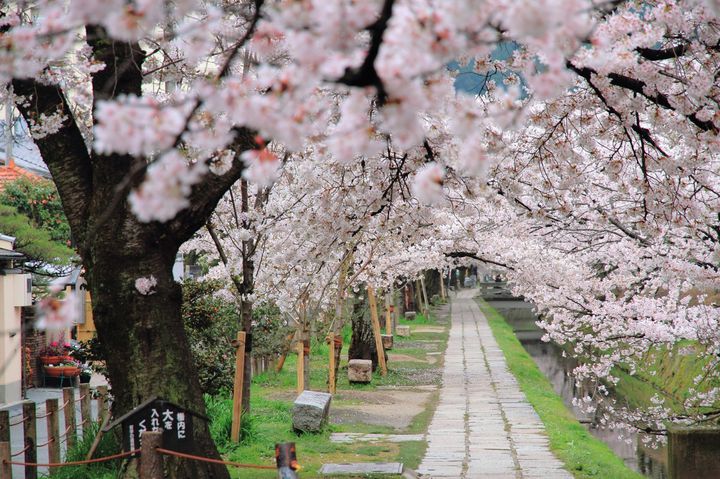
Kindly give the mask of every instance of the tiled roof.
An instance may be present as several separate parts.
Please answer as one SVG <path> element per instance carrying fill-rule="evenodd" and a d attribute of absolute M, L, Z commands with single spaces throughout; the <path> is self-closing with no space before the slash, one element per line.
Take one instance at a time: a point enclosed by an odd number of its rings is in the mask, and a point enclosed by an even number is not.
<path fill-rule="evenodd" d="M 12 181 L 16 180 L 21 177 L 26 177 L 32 179 L 40 179 L 41 177 L 16 165 L 14 160 L 10 160 L 9 165 L 0 165 L 0 190 L 3 189 L 5 184 Z"/>

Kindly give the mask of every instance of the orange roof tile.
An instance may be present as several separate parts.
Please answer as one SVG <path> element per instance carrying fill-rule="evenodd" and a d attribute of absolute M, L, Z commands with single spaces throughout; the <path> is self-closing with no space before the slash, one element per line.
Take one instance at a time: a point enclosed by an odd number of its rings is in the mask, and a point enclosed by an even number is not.
<path fill-rule="evenodd" d="M 12 181 L 16 180 L 21 177 L 27 177 L 31 179 L 40 179 L 40 176 L 26 170 L 17 166 L 12 158 L 8 165 L 0 165 L 0 190 L 3 189 L 5 184 Z"/>

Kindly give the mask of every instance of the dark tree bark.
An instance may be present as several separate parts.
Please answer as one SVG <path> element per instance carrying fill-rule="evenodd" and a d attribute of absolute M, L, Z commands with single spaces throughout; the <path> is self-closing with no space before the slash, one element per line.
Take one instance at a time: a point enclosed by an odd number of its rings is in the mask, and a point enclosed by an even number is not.
<path fill-rule="evenodd" d="M 458 288 L 464 288 L 464 282 L 466 274 L 466 268 L 464 267 L 459 267 L 458 270 Z"/>
<path fill-rule="evenodd" d="M 141 182 L 148 160 L 124 155 L 104 156 L 88 150 L 63 93 L 60 89 L 28 80 L 14 80 L 13 85 L 17 94 L 29 100 L 17 106 L 26 119 L 62 110 L 68 117 L 60 130 L 37 141 L 41 153 L 52 174 L 82 260 L 93 303 L 93 312 L 99 339 L 108 354 L 107 363 L 114 401 L 113 414 L 117 417 L 145 400 L 159 396 L 203 414 L 205 407 L 180 312 L 182 297 L 179 285 L 174 282 L 171 268 L 180 245 L 205 224 L 221 197 L 242 174 L 242 161 L 236 161 L 224 176 L 210 175 L 192 190 L 189 206 L 168 223 L 140 223 L 131 212 L 127 200 L 129 189 Z M 103 60 L 107 67 L 93 77 L 94 100 L 113 98 L 121 94 L 140 94 L 142 82 L 141 68 L 144 54 L 137 44 L 127 44 L 110 40 L 101 28 L 87 28 L 95 58 Z M 169 479 L 224 479 L 230 476 L 224 466 L 172 458 L 165 458 Z M 202 456 L 220 458 L 205 422 L 196 419 L 193 434 L 196 450 Z M 157 285 L 152 294 L 144 296 L 135 289 L 135 279 L 152 275 L 157 279 Z M 240 129 L 232 146 L 238 153 L 254 146 L 251 132 Z M 249 316 L 244 304 L 244 319 Z"/>
<path fill-rule="evenodd" d="M 348 355 L 348 359 L 363 359 L 372 361 L 372 370 L 375 371 L 378 366 L 378 358 L 373 331 L 366 300 L 364 295 L 354 301 L 351 314 L 352 334 Z"/>
<path fill-rule="evenodd" d="M 440 296 L 440 281 L 442 280 L 440 272 L 436 270 L 429 270 L 425 272 L 425 283 L 429 301 L 435 296 Z"/>
<path fill-rule="evenodd" d="M 412 281 L 408 281 L 405 285 L 403 289 L 404 303 L 404 311 L 417 311 L 415 300 L 415 293 Z"/>

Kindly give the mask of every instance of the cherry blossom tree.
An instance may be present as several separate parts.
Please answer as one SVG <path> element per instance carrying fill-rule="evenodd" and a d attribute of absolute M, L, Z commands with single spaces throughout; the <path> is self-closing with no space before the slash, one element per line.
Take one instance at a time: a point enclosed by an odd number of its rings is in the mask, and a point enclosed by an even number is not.
<path fill-rule="evenodd" d="M 0 9 L 0 83 L 27 121 L 55 181 L 87 274 L 100 340 L 106 345 L 117 414 L 156 394 L 202 412 L 203 405 L 180 320 L 180 288 L 172 280 L 171 267 L 179 247 L 211 218 L 212 210 L 241 176 L 257 191 L 272 184 L 276 195 L 253 225 L 269 224 L 285 210 L 298 212 L 265 237 L 265 249 L 278 259 L 258 267 L 258 285 L 273 285 L 260 276 L 306 275 L 295 285 L 328 284 L 351 250 L 359 280 L 378 284 L 462 257 L 503 265 L 516 288 L 545 311 L 548 335 L 558 341 L 571 341 L 592 375 L 607 376 L 613 363 L 632 363 L 644 346 L 686 338 L 701 341 L 710 355 L 717 353 L 717 310 L 708 297 L 717 281 L 717 226 L 718 32 L 717 5 L 715 1 L 675 0 L 653 2 L 572 0 L 457 2 L 429 0 L 338 1 L 44 0 L 4 4 Z M 456 94 L 449 63 L 471 64 L 486 86 L 478 97 Z M 172 460 L 170 477 L 228 477 L 224 468 Z M 194 430 L 199 452 L 217 457 L 206 427 Z M 508 43 L 516 47 L 508 60 L 495 60 L 492 52 Z M 299 236 L 304 215 L 318 231 Z M 289 273 L 280 260 L 285 254 L 300 264 Z M 261 294 L 249 281 L 241 295 Z M 251 241 L 243 224 L 234 234 Z M 295 156 L 285 166 L 279 150 Z M 318 301 L 324 288 L 312 287 Z"/>

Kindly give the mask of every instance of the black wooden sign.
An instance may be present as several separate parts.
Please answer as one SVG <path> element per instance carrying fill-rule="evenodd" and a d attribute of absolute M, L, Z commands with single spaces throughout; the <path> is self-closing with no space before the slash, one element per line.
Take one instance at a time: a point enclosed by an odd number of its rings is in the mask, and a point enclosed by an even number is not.
<path fill-rule="evenodd" d="M 105 430 L 109 430 L 118 425 L 122 425 L 123 451 L 130 451 L 140 449 L 142 444 L 142 433 L 146 431 L 162 431 L 162 443 L 164 448 L 180 452 L 191 453 L 195 452 L 193 441 L 193 418 L 208 419 L 168 401 L 156 398 L 148 401 L 140 405 L 108 426 Z"/>

